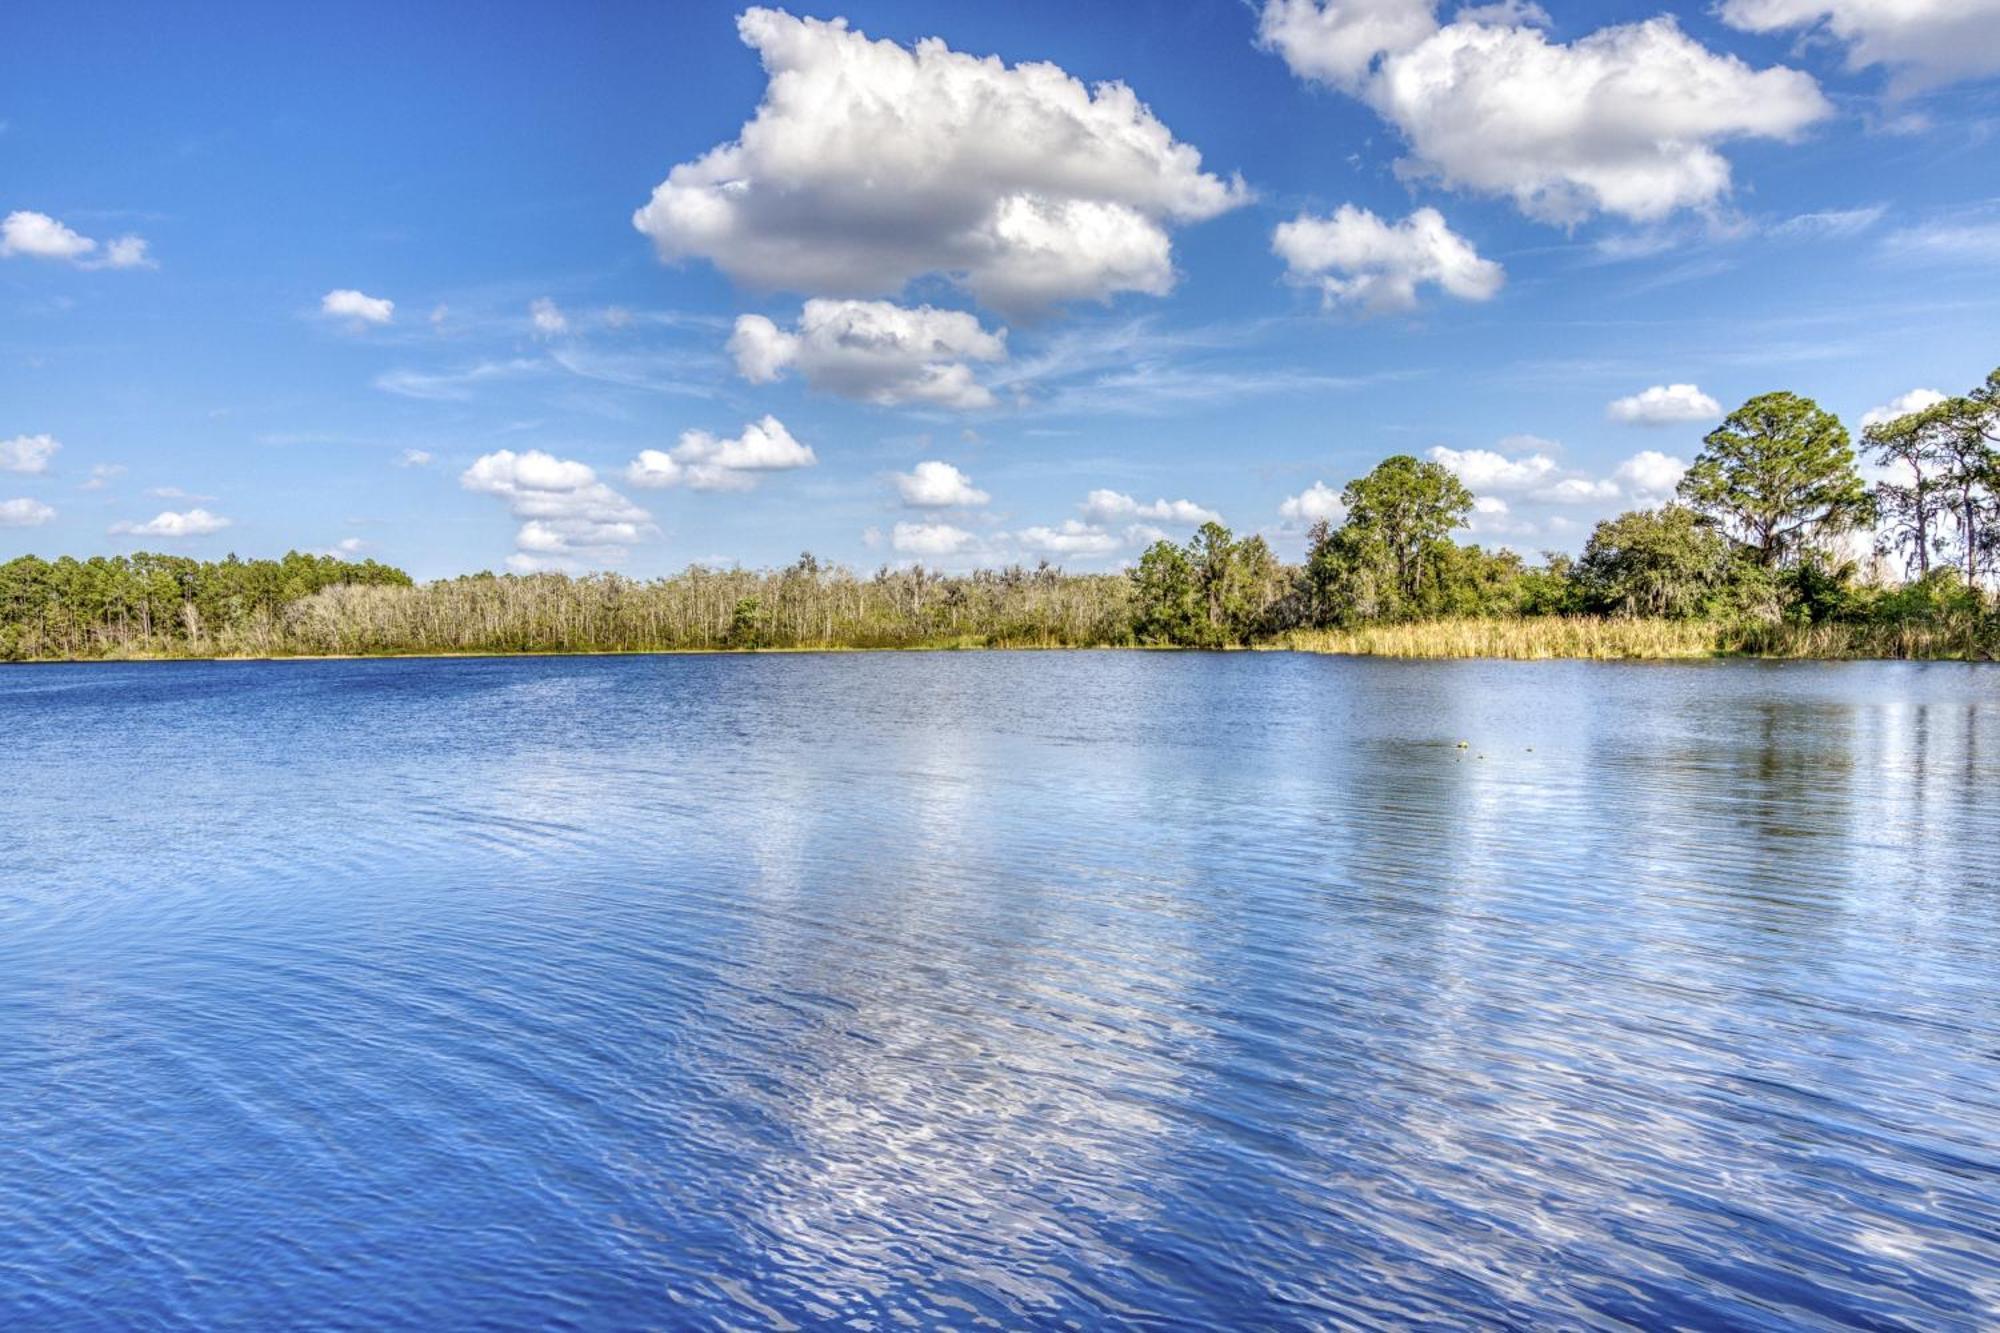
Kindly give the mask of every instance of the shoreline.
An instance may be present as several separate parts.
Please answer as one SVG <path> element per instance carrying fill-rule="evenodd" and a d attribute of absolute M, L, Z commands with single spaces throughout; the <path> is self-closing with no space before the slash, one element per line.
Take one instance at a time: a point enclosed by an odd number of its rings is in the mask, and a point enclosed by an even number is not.
<path fill-rule="evenodd" d="M 1548 662 L 1586 662 L 1644 664 L 1736 661 L 1853 663 L 1870 662 L 1949 663 L 1971 666 L 1993 666 L 1995 660 L 1961 655 L 1918 655 L 1776 652 L 1723 648 L 1665 653 L 1565 652 L 1387 651 L 1356 647 L 1324 648 L 1275 642 L 1211 647 L 1176 645 L 982 645 L 808 646 L 761 648 L 702 648 L 479 650 L 325 654 L 208 654 L 30 658 L 0 661 L 0 669 L 14 667 L 393 661 L 443 661 L 572 658 L 727 656 L 731 657 L 894 654 L 1077 653 L 1171 653 L 1178 654 L 1292 653 L 1304 656 L 1411 661 Z"/>

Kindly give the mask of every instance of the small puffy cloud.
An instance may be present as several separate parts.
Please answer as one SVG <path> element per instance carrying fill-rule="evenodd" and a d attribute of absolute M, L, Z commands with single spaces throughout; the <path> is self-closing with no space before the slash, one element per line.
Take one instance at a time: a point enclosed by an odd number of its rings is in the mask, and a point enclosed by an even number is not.
<path fill-rule="evenodd" d="M 653 532 L 649 514 L 597 478 L 594 469 L 579 461 L 561 459 L 539 450 L 520 452 L 501 450 L 481 456 L 461 474 L 460 485 L 468 491 L 496 496 L 507 503 L 511 516 L 521 521 L 510 566 L 522 570 L 568 567 L 579 562 L 606 563 L 622 559 L 628 546 Z"/>
<path fill-rule="evenodd" d="M 325 317 L 346 322 L 351 327 L 357 329 L 370 325 L 386 325 L 392 321 L 395 307 L 392 299 L 372 297 L 353 289 L 336 289 L 328 292 L 321 298 L 320 313 Z"/>
<path fill-rule="evenodd" d="M 1757 70 L 1735 57 L 1711 51 L 1685 34 L 1671 16 L 1607 27 L 1570 42 L 1552 41 L 1542 27 L 1546 17 L 1531 4 L 1502 4 L 1463 8 L 1441 26 L 1428 0 L 1265 0 L 1259 32 L 1297 74 L 1358 97 L 1400 131 L 1412 152 L 1398 167 L 1407 176 L 1435 178 L 1446 186 L 1509 198 L 1527 216 L 1567 226 L 1604 212 L 1643 222 L 1717 203 L 1731 188 L 1731 170 L 1717 146 L 1742 137 L 1788 142 L 1832 111 L 1813 78 L 1782 66 Z"/>
<path fill-rule="evenodd" d="M 148 268 L 157 266 L 150 257 L 148 242 L 133 234 L 113 239 L 105 248 L 103 260 L 96 266 L 113 269 Z"/>
<path fill-rule="evenodd" d="M 760 473 L 813 466 L 818 461 L 812 449 L 796 440 L 776 417 L 768 415 L 745 426 L 737 438 L 719 438 L 703 430 L 686 430 L 672 451 L 643 450 L 627 469 L 627 480 L 633 485 L 648 488 L 684 486 L 697 491 L 750 490 Z"/>
<path fill-rule="evenodd" d="M 45 473 L 53 456 L 63 447 L 55 438 L 47 434 L 19 435 L 10 439 L 0 440 L 0 471 L 33 474 Z"/>
<path fill-rule="evenodd" d="M 82 235 L 47 214 L 18 209 L 0 220 L 0 257 L 22 257 L 69 263 L 81 268 L 114 269 L 153 267 L 146 240 L 134 235 L 121 236 L 102 246 L 96 240 Z"/>
<path fill-rule="evenodd" d="M 1614 480 L 1583 477 L 1567 477 L 1558 480 L 1536 492 L 1536 498 L 1556 503 L 1571 504 L 1582 504 L 1616 500 L 1623 494 Z"/>
<path fill-rule="evenodd" d="M 19 256 L 53 260 L 76 261 L 96 249 L 96 242 L 76 232 L 48 215 L 37 212 L 21 210 L 9 213 L 0 223 L 0 256 L 12 257 Z"/>
<path fill-rule="evenodd" d="M 1095 525 L 1072 519 L 1055 526 L 1032 526 L 1016 534 L 1021 544 L 1032 550 L 1049 554 L 1071 556 L 1100 556 L 1115 553 L 1125 547 L 1127 539 Z M 1138 540 L 1147 535 L 1145 530 L 1136 529 L 1130 534 L 1131 540 Z"/>
<path fill-rule="evenodd" d="M 119 522 L 109 530 L 114 534 L 177 539 L 209 535 L 231 526 L 232 520 L 198 507 L 181 512 L 165 511 L 144 522 Z"/>
<path fill-rule="evenodd" d="M 1276 227 L 1272 240 L 1273 251 L 1285 261 L 1290 279 L 1317 285 L 1327 306 L 1352 305 L 1373 312 L 1410 310 L 1417 305 L 1419 284 L 1433 284 L 1461 300 L 1483 301 L 1495 296 L 1506 281 L 1500 264 L 1480 257 L 1470 243 L 1451 230 L 1436 209 L 1422 207 L 1398 224 L 1389 224 L 1367 210 L 1344 204 L 1331 218 L 1303 214 Z"/>
<path fill-rule="evenodd" d="M 1109 524 L 1143 519 L 1155 522 L 1194 526 L 1209 522 L 1222 522 L 1220 514 L 1186 499 L 1174 500 L 1159 499 L 1145 504 L 1130 496 L 1107 489 L 1090 491 L 1083 506 L 1086 518 L 1095 524 Z"/>
<path fill-rule="evenodd" d="M 777 324 L 766 316 L 746 313 L 736 320 L 728 346 L 740 376 L 753 383 L 769 383 L 777 380 L 796 359 L 799 345 L 798 337 L 779 328 Z"/>
<path fill-rule="evenodd" d="M 1673 496 L 1681 478 L 1689 466 L 1686 460 L 1653 450 L 1644 450 L 1630 457 L 1615 470 L 1613 479 L 1625 495 L 1641 503 L 1662 501 Z"/>
<path fill-rule="evenodd" d="M 51 506 L 31 498 L 0 500 L 0 527 L 31 527 L 45 524 L 56 516 L 56 512 Z"/>
<path fill-rule="evenodd" d="M 916 404 L 962 410 L 992 407 L 994 395 L 977 381 L 970 362 L 992 362 L 1006 359 L 1005 331 L 989 332 L 969 313 L 923 306 L 908 308 L 881 301 L 815 299 L 806 302 L 795 330 L 786 331 L 762 315 L 739 316 L 729 346 L 740 375 L 754 383 L 771 382 L 794 366 L 812 388 L 885 406 Z"/>
<path fill-rule="evenodd" d="M 1868 411 L 1860 420 L 1863 429 L 1893 421 L 1910 414 L 1922 411 L 1945 401 L 1947 395 L 1933 389 L 1920 388 L 1914 389 Z M 4 446 L 0 446 L 0 453 L 4 453 Z"/>
<path fill-rule="evenodd" d="M 1316 482 L 1301 493 L 1286 498 L 1279 505 L 1280 517 L 1290 524 L 1321 522 L 1338 523 L 1344 520 L 1346 509 L 1340 490 L 1327 486 L 1322 480 Z"/>
<path fill-rule="evenodd" d="M 2000 0 L 1724 0 L 1719 9 L 1723 21 L 1741 30 L 1762 33 L 1789 30 L 1823 30 L 1847 47 L 1847 64 L 1852 70 L 1880 66 L 1892 69 L 1898 90 L 1907 91 L 2000 72 Z"/>
<path fill-rule="evenodd" d="M 1454 472 L 1473 492 L 1529 492 L 1553 483 L 1559 471 L 1557 462 L 1546 453 L 1537 451 L 1522 457 L 1510 458 L 1498 452 L 1484 449 L 1457 450 L 1443 446 L 1435 446 L 1429 452 L 1431 459 Z"/>
<path fill-rule="evenodd" d="M 354 556 L 365 550 L 369 544 L 364 539 L 357 537 L 347 537 L 336 543 L 333 549 L 335 554 L 344 557 Z"/>
<path fill-rule="evenodd" d="M 1267 0 L 1259 19 L 1259 43 L 1279 53 L 1293 72 L 1301 77 L 1356 95 L 1363 91 L 1383 53 L 1412 50 L 1438 31 L 1435 0 Z"/>
<path fill-rule="evenodd" d="M 1692 384 L 1653 385 L 1636 394 L 1614 400 L 1607 408 L 1609 419 L 1623 423 L 1648 426 L 1659 426 L 1718 420 L 1724 413 L 1718 401 Z"/>
<path fill-rule="evenodd" d="M 1051 63 L 1007 64 L 954 51 L 937 38 L 907 48 L 851 30 L 844 19 L 819 20 L 759 7 L 741 14 L 737 31 L 762 60 L 768 83 L 755 115 L 732 140 L 674 168 L 632 220 L 667 262 L 698 256 L 751 287 L 850 295 L 893 295 L 915 278 L 939 274 L 995 309 L 1024 311 L 1127 291 L 1163 295 L 1174 283 L 1169 228 L 1215 216 L 1246 201 L 1246 188 L 1203 171 L 1198 151 L 1178 141 L 1125 84 L 1087 86 Z"/>
<path fill-rule="evenodd" d="M 897 522 L 891 532 L 891 546 L 899 553 L 921 557 L 940 558 L 962 552 L 975 543 L 976 535 L 966 530 L 943 522 Z"/>
<path fill-rule="evenodd" d="M 125 474 L 127 469 L 124 465 L 99 463 L 92 465 L 87 479 L 81 484 L 80 489 L 87 491 L 96 491 L 104 489 L 113 480 Z"/>
<path fill-rule="evenodd" d="M 1672 498 L 1687 461 L 1653 450 L 1641 451 L 1622 461 L 1606 477 L 1560 467 L 1551 454 L 1560 446 L 1532 436 L 1519 436 L 1501 442 L 1501 450 L 1455 450 L 1440 446 L 1429 450 L 1432 459 L 1456 472 L 1476 496 L 1470 527 L 1475 534 L 1487 536 L 1556 536 L 1566 531 L 1566 521 L 1550 510 L 1584 505 L 1607 513 L 1621 505 L 1656 505 Z"/>
<path fill-rule="evenodd" d="M 920 461 L 909 473 L 896 474 L 894 481 L 903 503 L 908 506 L 922 508 L 967 507 L 984 505 L 991 499 L 988 493 L 973 486 L 969 477 L 952 464 L 937 460 Z"/>
<path fill-rule="evenodd" d="M 402 468 L 420 468 L 429 465 L 433 460 L 433 454 L 425 450 L 406 447 L 395 461 L 395 465 Z"/>
<path fill-rule="evenodd" d="M 570 326 L 568 318 L 551 298 L 543 297 L 532 302 L 530 306 L 530 318 L 535 331 L 542 336 L 552 337 L 568 333 Z"/>

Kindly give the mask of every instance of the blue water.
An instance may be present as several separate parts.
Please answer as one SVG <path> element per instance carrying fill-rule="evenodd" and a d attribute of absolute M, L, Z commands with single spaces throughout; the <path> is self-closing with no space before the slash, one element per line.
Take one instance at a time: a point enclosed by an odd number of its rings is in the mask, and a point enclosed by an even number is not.
<path fill-rule="evenodd" d="M 0 673 L 0 1325 L 12 1329 L 361 1327 L 1526 1326 L 1980 1328 L 2000 1318 L 2000 669 L 1939 665 L 1413 664 L 1262 654 L 1001 653 L 30 667 Z"/>

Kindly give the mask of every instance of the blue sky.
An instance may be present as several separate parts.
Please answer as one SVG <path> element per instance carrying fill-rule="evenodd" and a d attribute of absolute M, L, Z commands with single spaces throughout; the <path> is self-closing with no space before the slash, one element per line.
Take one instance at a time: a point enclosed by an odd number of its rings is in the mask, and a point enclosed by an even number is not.
<path fill-rule="evenodd" d="M 13 1 L 0 20 L 0 558 L 167 548 L 205 556 L 347 549 L 433 576 L 509 565 L 667 573 L 696 560 L 780 564 L 804 549 L 860 567 L 913 560 L 953 567 L 1049 557 L 1074 568 L 1113 568 L 1210 512 L 1291 554 L 1342 484 L 1394 451 L 1445 460 L 1487 498 L 1473 535 L 1526 550 L 1578 547 L 1594 519 L 1660 498 L 1721 411 L 1776 387 L 1811 394 L 1850 423 L 1916 390 L 1963 391 L 2000 361 L 2000 2 L 1969 0 L 1938 19 L 1913 0 L 1797 0 L 1460 6 L 1415 0 L 845 5 L 748 14 L 740 4 L 125 6 Z"/>

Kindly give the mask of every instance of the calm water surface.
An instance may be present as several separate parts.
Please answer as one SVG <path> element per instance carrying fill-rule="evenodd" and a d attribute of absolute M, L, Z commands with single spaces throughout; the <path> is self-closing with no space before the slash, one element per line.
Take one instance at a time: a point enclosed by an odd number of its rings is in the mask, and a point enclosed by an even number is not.
<path fill-rule="evenodd" d="M 1973 1328 L 2000 1324 L 2000 669 L 1938 665 L 1419 664 L 1289 656 L 1081 653 L 142 665 L 0 669 L 0 1324 L 10 1328 L 1323 1325 Z"/>

